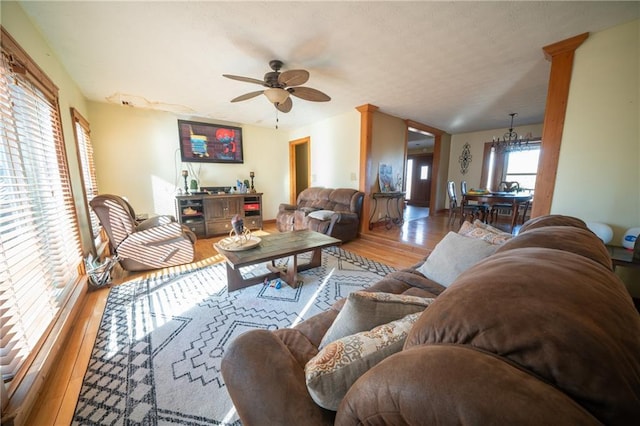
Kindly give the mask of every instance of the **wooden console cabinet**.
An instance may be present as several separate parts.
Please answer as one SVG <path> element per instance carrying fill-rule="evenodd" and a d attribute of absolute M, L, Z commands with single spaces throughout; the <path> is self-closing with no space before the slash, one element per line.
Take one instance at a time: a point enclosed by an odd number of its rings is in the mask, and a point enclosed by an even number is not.
<path fill-rule="evenodd" d="M 176 197 L 176 211 L 179 222 L 189 227 L 199 237 L 209 237 L 217 235 L 228 234 L 232 228 L 231 219 L 237 214 L 243 218 L 245 227 L 252 230 L 262 229 L 262 193 L 248 193 L 243 194 L 203 195 L 185 195 Z"/>

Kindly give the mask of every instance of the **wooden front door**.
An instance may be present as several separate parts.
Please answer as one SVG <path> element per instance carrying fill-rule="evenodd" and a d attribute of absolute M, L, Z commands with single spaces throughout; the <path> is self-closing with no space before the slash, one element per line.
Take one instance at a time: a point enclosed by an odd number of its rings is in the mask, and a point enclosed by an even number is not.
<path fill-rule="evenodd" d="M 426 154 L 424 155 L 412 155 L 407 158 L 412 160 L 413 166 L 411 184 L 411 194 L 409 194 L 408 204 L 423 207 L 429 207 L 431 193 L 431 189 L 433 162 L 433 154 Z"/>

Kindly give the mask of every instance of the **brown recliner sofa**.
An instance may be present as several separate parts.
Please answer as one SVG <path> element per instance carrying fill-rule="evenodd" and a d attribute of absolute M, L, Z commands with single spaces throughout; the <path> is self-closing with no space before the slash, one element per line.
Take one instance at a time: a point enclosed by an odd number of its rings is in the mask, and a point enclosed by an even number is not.
<path fill-rule="evenodd" d="M 238 337 L 227 350 L 222 361 L 222 375 L 244 426 L 296 424 L 315 425 L 406 424 L 530 424 L 633 424 L 640 416 L 640 318 L 624 285 L 612 270 L 611 260 L 602 242 L 578 219 L 561 216 L 546 216 L 530 220 L 522 227 L 519 235 L 500 246 L 496 252 L 463 272 L 446 288 L 428 279 L 414 268 L 393 272 L 368 290 L 436 298 L 411 327 L 401 350 L 372 367 L 351 386 L 336 411 L 325 410 L 315 403 L 305 384 L 305 366 L 318 352 L 319 343 L 344 305 L 344 300 L 337 302 L 330 310 L 317 315 L 290 329 L 250 331 Z"/>
<path fill-rule="evenodd" d="M 280 204 L 276 219 L 277 229 L 281 232 L 308 229 L 328 235 L 346 242 L 357 237 L 360 223 L 364 193 L 355 189 L 345 188 L 336 188 L 311 187 L 305 189 L 299 194 L 295 205 L 284 203 Z"/>

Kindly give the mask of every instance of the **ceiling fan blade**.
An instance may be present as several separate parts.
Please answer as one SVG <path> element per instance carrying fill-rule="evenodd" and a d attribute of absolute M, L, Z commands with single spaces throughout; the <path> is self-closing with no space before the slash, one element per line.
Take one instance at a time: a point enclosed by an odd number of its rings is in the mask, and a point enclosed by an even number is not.
<path fill-rule="evenodd" d="M 223 74 L 223 77 L 244 82 L 259 84 L 260 85 L 264 85 L 264 81 L 248 77 L 239 76 L 226 74 Z"/>
<path fill-rule="evenodd" d="M 255 97 L 260 95 L 264 93 L 264 89 L 259 91 L 251 92 L 237 97 L 231 100 L 231 102 L 237 102 L 247 100 Z"/>
<path fill-rule="evenodd" d="M 285 86 L 297 86 L 303 84 L 307 82 L 309 78 L 309 72 L 305 70 L 300 69 L 296 70 L 288 70 L 281 73 L 278 78 L 279 83 Z"/>
<path fill-rule="evenodd" d="M 309 101 L 320 102 L 324 102 L 332 100 L 328 95 L 318 90 L 312 88 L 306 87 L 293 87 L 293 88 L 286 89 L 293 95 L 299 98 Z"/>
<path fill-rule="evenodd" d="M 284 103 L 280 104 L 275 104 L 276 107 L 280 112 L 287 113 L 292 110 L 292 101 L 291 97 L 288 97 Z"/>

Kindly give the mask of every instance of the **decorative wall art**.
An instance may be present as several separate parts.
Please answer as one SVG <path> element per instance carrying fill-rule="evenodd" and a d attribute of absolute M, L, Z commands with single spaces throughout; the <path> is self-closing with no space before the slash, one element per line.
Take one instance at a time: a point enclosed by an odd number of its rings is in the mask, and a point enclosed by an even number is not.
<path fill-rule="evenodd" d="M 463 146 L 463 149 L 461 154 L 459 158 L 459 161 L 461 168 L 460 170 L 463 175 L 467 174 L 468 168 L 472 160 L 472 156 L 470 150 L 470 144 L 466 142 Z"/>
<path fill-rule="evenodd" d="M 379 180 L 380 192 L 392 192 L 396 190 L 393 180 L 393 170 L 391 165 L 383 163 L 379 163 Z"/>
<path fill-rule="evenodd" d="M 178 120 L 179 135 L 181 156 L 182 162 L 240 163 L 243 163 L 242 129 L 237 127 L 181 120 Z"/>

